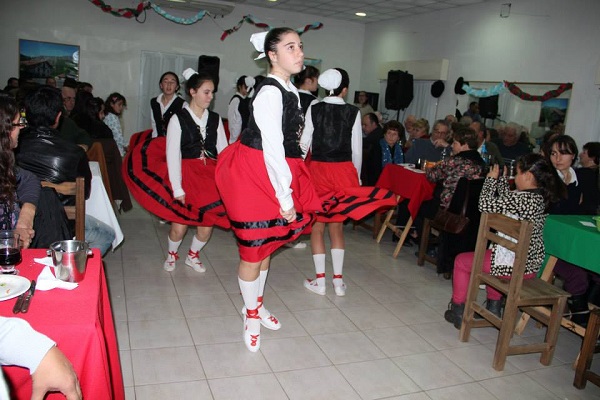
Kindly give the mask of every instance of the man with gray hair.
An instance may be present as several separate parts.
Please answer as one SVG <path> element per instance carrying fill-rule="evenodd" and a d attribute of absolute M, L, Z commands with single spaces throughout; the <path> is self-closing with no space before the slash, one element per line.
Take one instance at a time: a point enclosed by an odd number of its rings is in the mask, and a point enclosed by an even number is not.
<path fill-rule="evenodd" d="M 515 160 L 522 155 L 530 153 L 530 150 L 527 144 L 520 142 L 521 126 L 513 122 L 509 122 L 504 129 L 504 133 L 501 137 L 501 140 L 498 144 L 498 148 L 503 158 L 508 159 Z"/>
<path fill-rule="evenodd" d="M 442 154 L 445 148 L 448 154 L 450 154 L 450 144 L 446 141 L 450 128 L 447 122 L 443 120 L 437 120 L 433 126 L 433 129 L 429 138 L 423 138 L 415 139 L 412 145 L 405 155 L 405 162 L 416 164 L 419 159 L 436 162 L 442 159 Z"/>
<path fill-rule="evenodd" d="M 472 129 L 477 133 L 478 145 L 478 151 L 484 160 L 485 161 L 491 164 L 497 164 L 504 167 L 504 160 L 496 144 L 495 143 L 486 141 L 487 127 L 480 121 L 474 121 L 468 126 Z M 484 146 L 485 144 L 485 151 L 489 157 L 487 161 L 482 153 L 483 153 Z"/>

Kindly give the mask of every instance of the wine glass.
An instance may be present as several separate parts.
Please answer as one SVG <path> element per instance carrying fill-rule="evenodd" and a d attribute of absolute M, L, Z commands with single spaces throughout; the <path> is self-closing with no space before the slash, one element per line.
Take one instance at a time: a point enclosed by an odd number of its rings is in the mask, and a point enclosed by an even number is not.
<path fill-rule="evenodd" d="M 0 230 L 0 269 L 2 274 L 10 274 L 17 275 L 19 271 L 15 267 L 22 259 L 19 241 L 19 234 L 11 230 Z"/>

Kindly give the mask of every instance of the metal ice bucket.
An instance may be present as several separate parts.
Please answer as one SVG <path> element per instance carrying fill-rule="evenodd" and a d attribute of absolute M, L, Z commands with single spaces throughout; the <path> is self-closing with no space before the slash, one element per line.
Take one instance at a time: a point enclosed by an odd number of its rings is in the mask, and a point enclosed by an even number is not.
<path fill-rule="evenodd" d="M 52 258 L 53 263 L 55 267 L 55 274 L 58 279 L 68 282 L 79 282 L 83 280 L 85 275 L 87 259 L 92 253 L 87 243 L 83 241 L 73 240 L 56 241 L 51 244 L 48 253 Z"/>

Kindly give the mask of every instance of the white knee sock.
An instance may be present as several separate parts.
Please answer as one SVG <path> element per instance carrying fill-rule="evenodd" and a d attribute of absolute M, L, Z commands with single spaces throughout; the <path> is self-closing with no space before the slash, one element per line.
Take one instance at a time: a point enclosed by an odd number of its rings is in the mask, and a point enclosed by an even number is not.
<path fill-rule="evenodd" d="M 259 288 L 258 297 L 263 297 L 267 278 L 269 272 L 268 268 L 267 270 L 261 270 L 259 276 Z"/>
<path fill-rule="evenodd" d="M 317 277 L 316 280 L 318 285 L 320 286 L 324 286 L 325 284 L 325 276 L 324 278 L 325 270 L 325 254 L 314 254 L 313 259 L 315 267 L 315 271 L 317 276 L 319 276 L 320 275 L 324 277 Z"/>
<path fill-rule="evenodd" d="M 207 242 L 203 242 L 201 241 L 194 235 L 192 243 L 190 247 L 190 250 L 193 252 L 197 252 L 201 251 L 203 247 L 207 244 Z"/>
<path fill-rule="evenodd" d="M 182 241 L 181 240 L 176 242 L 172 241 L 168 236 L 168 251 L 171 252 L 177 252 L 180 245 Z"/>
<path fill-rule="evenodd" d="M 259 290 L 260 283 L 258 278 L 253 281 L 245 281 L 238 277 L 238 281 L 241 293 L 247 310 L 254 310 L 258 307 L 257 302 Z"/>
<path fill-rule="evenodd" d="M 331 249 L 332 261 L 333 267 L 333 271 L 334 275 L 341 275 L 343 274 L 343 270 L 344 256 L 345 250 L 343 249 Z"/>

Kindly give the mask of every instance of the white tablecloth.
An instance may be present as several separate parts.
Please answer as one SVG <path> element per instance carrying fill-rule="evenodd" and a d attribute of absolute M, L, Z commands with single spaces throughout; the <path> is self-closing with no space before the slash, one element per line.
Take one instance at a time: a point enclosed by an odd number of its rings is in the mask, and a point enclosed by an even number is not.
<path fill-rule="evenodd" d="M 89 164 L 92 175 L 91 190 L 90 196 L 86 201 L 86 214 L 91 216 L 99 220 L 113 228 L 115 232 L 115 239 L 112 244 L 113 250 L 123 241 L 124 236 L 103 183 L 100 168 L 98 162 L 90 161 Z"/>

